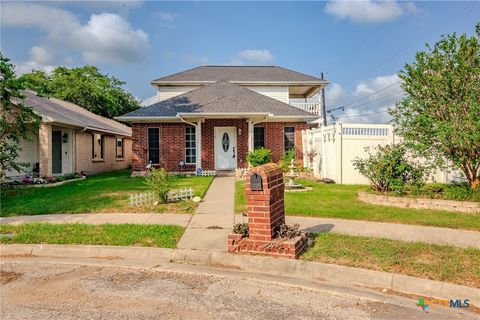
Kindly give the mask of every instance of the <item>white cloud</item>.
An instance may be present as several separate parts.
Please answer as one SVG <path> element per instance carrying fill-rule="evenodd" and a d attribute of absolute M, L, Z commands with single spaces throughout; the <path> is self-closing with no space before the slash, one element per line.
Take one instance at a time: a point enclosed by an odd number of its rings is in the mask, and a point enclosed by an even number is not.
<path fill-rule="evenodd" d="M 325 12 L 335 16 L 339 19 L 347 19 L 347 18 L 356 23 L 378 23 L 396 19 L 405 13 L 405 11 L 409 12 L 413 12 L 415 5 L 410 2 L 402 6 L 396 0 L 390 1 L 362 0 L 356 1 L 345 1 L 341 0 L 339 1 L 329 1 L 325 7 Z"/>
<path fill-rule="evenodd" d="M 148 35 L 142 30 L 133 30 L 130 24 L 119 15 L 106 13 L 97 15 L 93 14 L 88 23 L 73 32 L 73 38 L 74 44 L 72 44 L 82 51 L 82 55 L 87 63 L 96 63 L 111 62 L 115 63 L 134 62 L 142 60 L 143 52 L 149 48 L 148 39 Z"/>
<path fill-rule="evenodd" d="M 394 74 L 390 75 L 380 76 L 370 79 L 360 81 L 352 91 L 345 90 L 341 85 L 334 83 L 328 86 L 326 90 L 326 100 L 327 110 L 340 107 L 345 106 L 344 111 L 340 110 L 327 114 L 329 121 L 332 115 L 342 122 L 349 123 L 387 123 L 391 118 L 387 111 L 390 108 L 394 106 L 396 102 L 401 100 L 403 96 L 403 91 L 400 86 L 398 75 Z M 375 93 L 380 90 L 382 91 Z"/>
<path fill-rule="evenodd" d="M 154 16 L 168 23 L 173 23 L 176 21 L 177 15 L 173 13 L 162 11 L 157 11 Z"/>
<path fill-rule="evenodd" d="M 190 53 L 191 54 L 186 54 L 182 56 L 182 61 L 188 64 L 193 65 L 204 65 L 208 64 L 208 57 L 202 56 L 198 56 L 194 54 Z"/>
<path fill-rule="evenodd" d="M 2 26 L 29 27 L 40 29 L 46 33 L 45 42 L 42 47 L 48 47 L 51 53 L 66 58 L 70 51 L 79 52 L 87 63 L 129 63 L 141 61 L 145 50 L 149 49 L 148 36 L 142 29 L 134 30 L 127 20 L 119 15 L 110 13 L 92 14 L 87 24 L 82 25 L 75 15 L 66 10 L 49 6 L 29 3 L 7 3 L 2 5 Z"/>
<path fill-rule="evenodd" d="M 232 65 L 259 64 L 274 63 L 275 59 L 274 55 L 267 49 L 246 49 L 236 53 L 236 55 L 232 58 L 230 60 L 229 64 Z"/>
<path fill-rule="evenodd" d="M 31 61 L 35 62 L 42 65 L 46 65 L 52 63 L 54 60 L 54 55 L 50 52 L 44 48 L 39 46 L 33 46 L 29 51 Z"/>

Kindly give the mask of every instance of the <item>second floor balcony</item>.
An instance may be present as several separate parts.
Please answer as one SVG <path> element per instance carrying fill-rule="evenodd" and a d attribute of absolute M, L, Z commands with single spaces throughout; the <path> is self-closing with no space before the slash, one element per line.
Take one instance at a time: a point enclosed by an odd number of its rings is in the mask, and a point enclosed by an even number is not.
<path fill-rule="evenodd" d="M 290 105 L 307 112 L 317 115 L 321 115 L 321 104 L 319 103 L 315 103 L 297 102 L 290 102 Z"/>

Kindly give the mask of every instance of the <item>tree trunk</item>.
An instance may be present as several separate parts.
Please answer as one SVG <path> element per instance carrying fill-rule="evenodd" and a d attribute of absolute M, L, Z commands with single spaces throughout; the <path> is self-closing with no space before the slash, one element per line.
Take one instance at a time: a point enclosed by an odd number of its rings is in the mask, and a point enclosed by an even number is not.
<path fill-rule="evenodd" d="M 471 188 L 476 190 L 480 190 L 480 177 L 477 177 L 475 178 L 470 181 L 470 184 Z"/>

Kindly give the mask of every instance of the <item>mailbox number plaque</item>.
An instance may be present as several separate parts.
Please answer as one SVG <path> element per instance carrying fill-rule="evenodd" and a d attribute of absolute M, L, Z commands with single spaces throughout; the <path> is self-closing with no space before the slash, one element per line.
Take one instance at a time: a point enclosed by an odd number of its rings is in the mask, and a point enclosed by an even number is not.
<path fill-rule="evenodd" d="M 250 189 L 253 191 L 262 191 L 263 189 L 262 177 L 259 174 L 255 173 L 251 175 L 250 180 Z"/>

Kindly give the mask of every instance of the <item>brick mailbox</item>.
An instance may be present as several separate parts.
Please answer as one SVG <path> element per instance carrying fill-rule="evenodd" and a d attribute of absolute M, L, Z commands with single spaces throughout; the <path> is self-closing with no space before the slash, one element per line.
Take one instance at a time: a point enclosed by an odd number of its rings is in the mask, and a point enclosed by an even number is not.
<path fill-rule="evenodd" d="M 289 258 L 298 258 L 299 253 L 306 248 L 308 241 L 306 234 L 290 239 L 276 238 L 280 227 L 285 223 L 284 200 L 284 188 L 283 173 L 276 164 L 270 163 L 258 167 L 252 168 L 246 176 L 245 185 L 246 198 L 247 202 L 249 234 L 247 238 L 240 234 L 230 234 L 228 237 L 228 252 L 234 252 L 267 255 Z"/>

